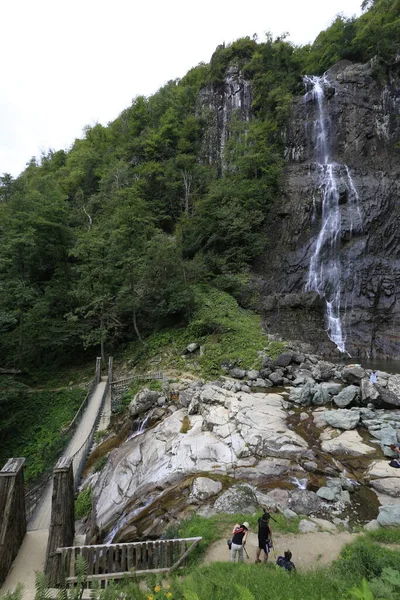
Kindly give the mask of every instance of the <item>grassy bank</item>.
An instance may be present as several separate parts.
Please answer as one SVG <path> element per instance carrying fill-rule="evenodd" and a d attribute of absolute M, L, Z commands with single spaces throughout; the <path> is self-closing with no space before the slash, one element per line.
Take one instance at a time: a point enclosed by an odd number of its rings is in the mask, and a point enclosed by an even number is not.
<path fill-rule="evenodd" d="M 0 464 L 4 464 L 8 458 L 22 456 L 26 458 L 25 469 L 25 478 L 28 483 L 36 480 L 43 472 L 52 467 L 68 441 L 68 436 L 63 434 L 63 430 L 70 422 L 86 394 L 86 389 L 78 388 L 66 388 L 56 391 L 41 391 L 35 392 L 25 391 L 18 396 L 17 403 L 14 408 L 15 416 L 12 427 L 5 431 L 2 437 L 0 448 Z"/>
<path fill-rule="evenodd" d="M 259 351 L 265 348 L 267 354 L 275 358 L 284 348 L 284 344 L 279 342 L 270 342 L 262 329 L 260 316 L 252 311 L 239 306 L 238 302 L 230 294 L 206 285 L 195 287 L 195 309 L 186 328 L 172 328 L 155 333 L 145 340 L 145 344 L 135 343 L 128 346 L 124 352 L 124 358 L 131 360 L 137 369 L 173 369 L 178 372 L 192 371 L 207 379 L 211 379 L 223 373 L 222 364 L 236 364 L 246 369 L 260 367 Z M 193 342 L 202 347 L 202 352 L 183 356 L 186 346 Z"/>

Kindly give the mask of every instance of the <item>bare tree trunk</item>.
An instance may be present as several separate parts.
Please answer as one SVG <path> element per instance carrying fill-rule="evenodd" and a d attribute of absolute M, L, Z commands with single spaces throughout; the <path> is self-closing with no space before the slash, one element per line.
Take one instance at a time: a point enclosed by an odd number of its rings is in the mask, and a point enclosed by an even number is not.
<path fill-rule="evenodd" d="M 191 172 L 190 172 L 185 169 L 181 171 L 182 177 L 183 177 L 184 197 L 185 213 L 189 215 L 190 205 L 190 197 L 192 184 L 193 180 L 193 176 Z"/>
<path fill-rule="evenodd" d="M 101 316 L 100 331 L 100 339 L 101 355 L 102 363 L 105 364 L 106 360 L 105 356 L 104 341 L 104 322 L 103 315 Z"/>
<path fill-rule="evenodd" d="M 24 315 L 22 311 L 20 311 L 19 316 L 19 367 L 21 371 L 23 369 L 23 365 L 24 343 Z"/>
<path fill-rule="evenodd" d="M 138 329 L 137 322 L 136 314 L 136 310 L 134 308 L 133 313 L 133 324 L 135 332 L 140 342 L 143 344 L 143 340 L 140 333 Z"/>

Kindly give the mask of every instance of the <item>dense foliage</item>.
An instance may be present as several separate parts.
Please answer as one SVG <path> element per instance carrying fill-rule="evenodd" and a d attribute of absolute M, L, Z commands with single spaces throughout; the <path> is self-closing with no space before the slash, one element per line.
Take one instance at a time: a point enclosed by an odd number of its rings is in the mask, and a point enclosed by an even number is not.
<path fill-rule="evenodd" d="M 83 139 L 77 139 L 69 151 L 50 151 L 37 162 L 34 158 L 17 180 L 6 174 L 0 178 L 0 358 L 2 363 L 23 369 L 45 363 L 54 365 L 81 361 L 86 352 L 101 352 L 103 357 L 118 345 L 134 339 L 141 340 L 154 330 L 188 323 L 195 308 L 194 284 L 205 283 L 238 295 L 237 274 L 246 272 L 256 256 L 262 253 L 265 241 L 263 231 L 270 203 L 278 198 L 282 165 L 282 131 L 294 93 L 300 89 L 303 72 L 320 72 L 342 57 L 365 61 L 375 55 L 385 64 L 391 61 L 400 42 L 399 0 L 365 0 L 365 11 L 358 20 L 340 17 L 308 47 L 296 48 L 282 37 L 261 42 L 246 37 L 226 46 L 219 46 L 209 62 L 192 69 L 182 80 L 170 81 L 150 98 L 140 96 L 109 125 L 86 127 Z M 252 119 L 248 122 L 238 110 L 226 124 L 228 136 L 220 155 L 211 157 L 206 143 L 215 124 L 218 110 L 211 109 L 209 99 L 221 96 L 228 68 L 236 67 L 252 85 Z"/>

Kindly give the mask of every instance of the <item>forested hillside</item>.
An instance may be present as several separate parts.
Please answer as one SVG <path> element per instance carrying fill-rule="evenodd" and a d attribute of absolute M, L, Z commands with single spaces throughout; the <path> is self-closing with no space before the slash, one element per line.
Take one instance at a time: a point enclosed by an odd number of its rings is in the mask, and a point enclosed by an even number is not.
<path fill-rule="evenodd" d="M 49 151 L 38 160 L 32 159 L 18 179 L 4 173 L 0 181 L 0 363 L 23 369 L 42 363 L 58 365 L 81 360 L 86 352 L 101 352 L 103 356 L 125 342 L 143 339 L 154 330 L 175 324 L 186 325 L 195 309 L 194 284 L 206 283 L 239 297 L 253 260 L 262 252 L 266 240 L 263 231 L 270 204 L 279 197 L 283 160 L 282 130 L 289 112 L 293 95 L 301 90 L 303 73 L 320 73 L 342 58 L 363 62 L 377 55 L 376 75 L 383 78 L 400 45 L 400 0 L 365 0 L 363 15 L 357 19 L 340 17 L 309 46 L 296 48 L 282 37 L 259 42 L 246 36 L 228 46 L 218 46 L 209 63 L 197 66 L 180 80 L 170 81 L 151 98 L 140 96 L 108 126 L 85 127 L 84 137 L 75 141 L 70 150 Z M 248 123 L 234 118 L 228 125 L 228 137 L 223 156 L 210 163 L 203 140 L 210 125 L 210 109 L 199 100 L 201 89 L 220 90 L 229 66 L 236 66 L 252 88 L 252 118 Z"/>

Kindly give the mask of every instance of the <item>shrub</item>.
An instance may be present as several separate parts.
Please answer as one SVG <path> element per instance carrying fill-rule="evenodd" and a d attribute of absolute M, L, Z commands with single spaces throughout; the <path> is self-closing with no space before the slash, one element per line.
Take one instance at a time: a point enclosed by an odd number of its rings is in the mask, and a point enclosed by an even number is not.
<path fill-rule="evenodd" d="M 99 457 L 95 462 L 93 466 L 93 471 L 96 472 L 100 471 L 103 469 L 107 462 L 107 456 L 101 456 L 103 457 Z"/>
<path fill-rule="evenodd" d="M 185 415 L 182 420 L 182 425 L 180 430 L 180 434 L 181 433 L 185 434 L 186 433 L 191 429 L 191 425 L 189 416 Z"/>
<path fill-rule="evenodd" d="M 92 507 L 92 491 L 91 487 L 88 487 L 79 493 L 75 502 L 75 518 L 78 519 L 84 518 L 90 514 Z"/>

